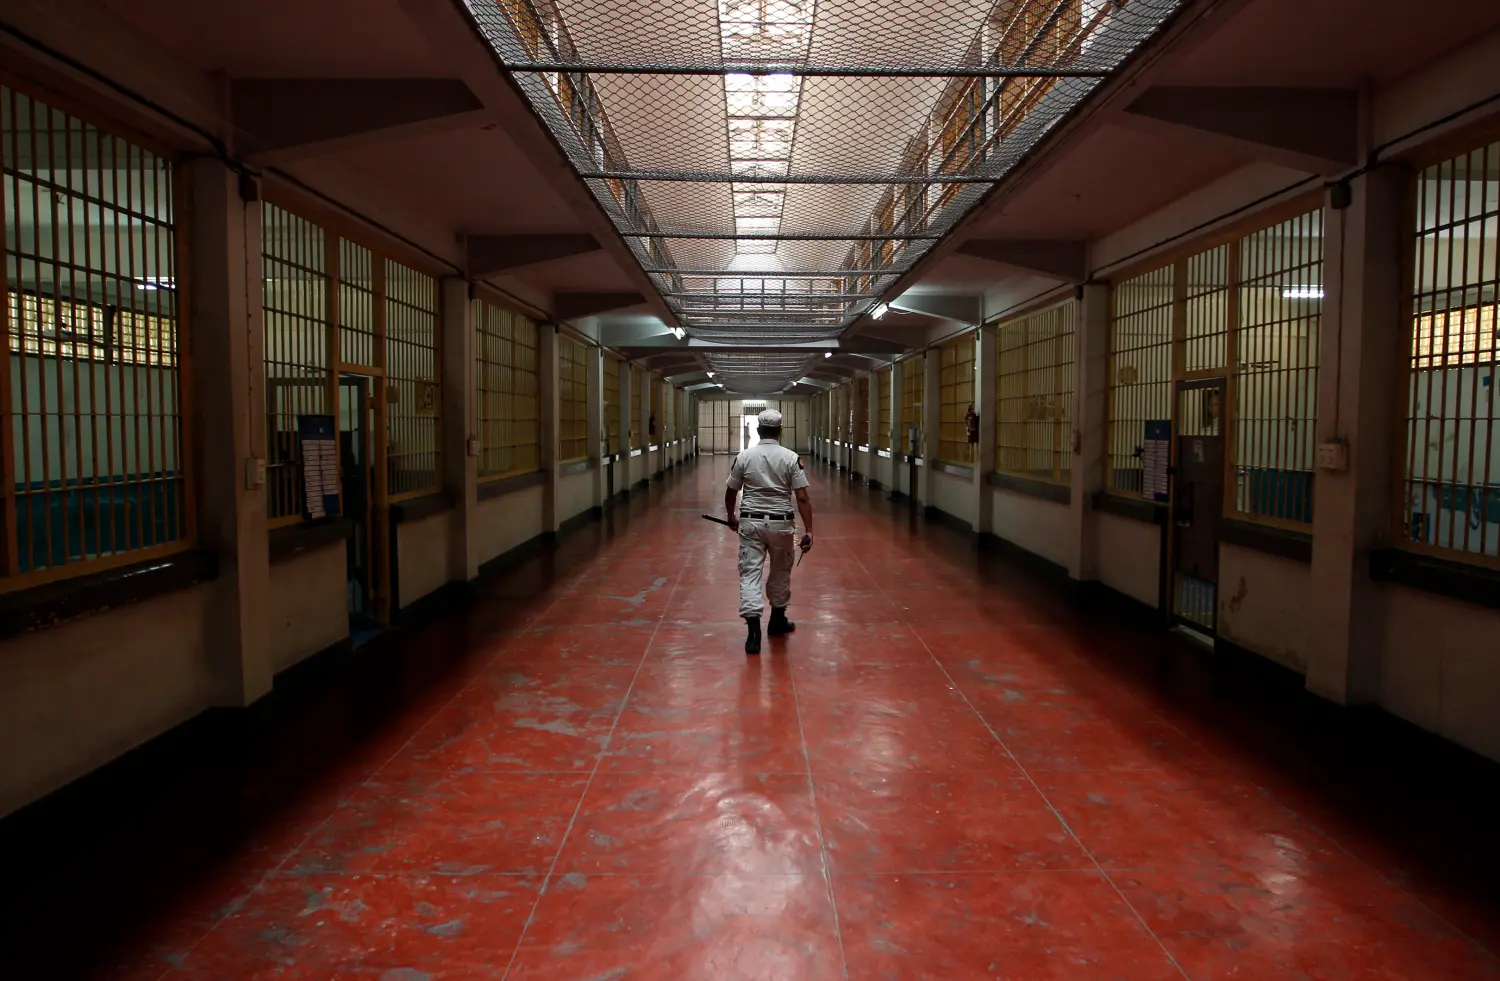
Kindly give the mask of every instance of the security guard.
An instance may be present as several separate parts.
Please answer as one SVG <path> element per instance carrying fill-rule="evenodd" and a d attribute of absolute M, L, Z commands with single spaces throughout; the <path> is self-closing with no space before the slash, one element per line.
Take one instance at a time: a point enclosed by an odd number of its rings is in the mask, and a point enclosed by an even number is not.
<path fill-rule="evenodd" d="M 804 536 L 800 546 L 805 553 L 812 547 L 812 512 L 807 478 L 796 452 L 781 445 L 782 414 L 775 409 L 765 409 L 757 418 L 760 443 L 739 453 L 732 466 L 725 495 L 725 508 L 730 526 L 739 531 L 740 613 L 747 623 L 746 655 L 760 654 L 761 644 L 762 584 L 765 560 L 769 554 L 770 572 L 764 586 L 773 611 L 766 632 L 772 637 L 791 633 L 796 627 L 786 616 L 796 547 L 793 496 L 802 519 Z M 736 518 L 736 500 L 743 488 L 741 507 Z"/>

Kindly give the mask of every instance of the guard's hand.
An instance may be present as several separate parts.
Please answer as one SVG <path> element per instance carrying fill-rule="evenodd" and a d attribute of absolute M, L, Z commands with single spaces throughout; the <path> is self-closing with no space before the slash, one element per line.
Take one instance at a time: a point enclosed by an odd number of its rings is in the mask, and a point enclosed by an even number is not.
<path fill-rule="evenodd" d="M 799 546 L 802 552 L 805 553 L 811 550 L 813 546 L 813 538 L 811 534 L 805 534 L 802 539 Z"/>
<path fill-rule="evenodd" d="M 729 527 L 733 530 L 738 530 L 740 526 L 739 520 L 734 513 L 729 513 L 727 516 L 727 522 Z"/>

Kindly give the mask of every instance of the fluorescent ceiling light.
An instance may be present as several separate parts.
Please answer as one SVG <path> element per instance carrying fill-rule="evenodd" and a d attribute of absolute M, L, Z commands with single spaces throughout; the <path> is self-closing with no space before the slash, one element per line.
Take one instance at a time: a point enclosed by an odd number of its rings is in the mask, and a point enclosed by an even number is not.
<path fill-rule="evenodd" d="M 1324 289 L 1320 286 L 1300 286 L 1284 288 L 1281 293 L 1282 299 L 1324 299 Z"/>
<path fill-rule="evenodd" d="M 170 290 L 175 288 L 175 283 L 173 277 L 165 276 L 155 276 L 151 277 L 145 277 L 136 283 L 136 290 L 153 291 L 161 289 L 166 289 Z"/>
<path fill-rule="evenodd" d="M 872 309 L 870 314 L 873 319 L 878 320 L 882 319 L 884 315 L 888 312 L 889 308 L 888 304 L 882 302 L 876 304 Z"/>

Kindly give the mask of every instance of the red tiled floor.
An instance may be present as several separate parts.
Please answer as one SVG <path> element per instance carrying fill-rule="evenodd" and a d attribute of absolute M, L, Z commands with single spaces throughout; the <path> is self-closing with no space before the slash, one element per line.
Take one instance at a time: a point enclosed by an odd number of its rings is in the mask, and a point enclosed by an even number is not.
<path fill-rule="evenodd" d="M 600 775 L 589 789 L 557 866 L 560 873 L 717 874 L 820 873 L 822 859 L 811 785 L 806 775 L 745 773 L 733 770 L 713 773 L 645 773 Z"/>
<path fill-rule="evenodd" d="M 1163 671 L 1164 636 L 1086 615 L 1008 566 L 992 564 L 954 533 L 909 519 L 822 468 L 813 469 L 820 543 L 794 575 L 795 634 L 747 660 L 737 613 L 734 539 L 696 517 L 721 499 L 719 461 L 671 478 L 514 576 L 481 584 L 476 605 L 419 630 L 382 639 L 402 660 L 369 667 L 362 688 L 337 688 L 257 735 L 242 765 L 216 749 L 170 793 L 126 820 L 121 797 L 95 803 L 26 864 L 27 919 L 0 922 L 7 970 L 37 932 L 57 936 L 47 966 L 15 976 L 100 981 L 1159 981 L 1481 981 L 1500 977 L 1489 943 L 1500 942 L 1494 875 L 1457 885 L 1455 868 L 1486 843 L 1471 830 L 1436 864 L 1453 812 L 1402 811 L 1404 823 L 1372 824 L 1369 811 L 1397 799 L 1382 758 L 1342 781 L 1314 742 L 1269 747 L 1257 737 L 1285 716 Z M 56 959 L 77 937 L 79 952 L 64 972 Z M 1332 794 L 1362 786 L 1356 806 Z"/>

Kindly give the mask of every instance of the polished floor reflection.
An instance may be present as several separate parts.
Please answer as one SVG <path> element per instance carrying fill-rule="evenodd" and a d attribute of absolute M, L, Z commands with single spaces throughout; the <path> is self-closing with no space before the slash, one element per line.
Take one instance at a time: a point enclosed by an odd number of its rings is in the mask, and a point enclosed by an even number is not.
<path fill-rule="evenodd" d="M 386 637 L 325 673 L 292 678 L 268 709 L 245 720 L 208 723 L 0 827 L 8 891 L 25 909 L 0 927 L 4 960 L 26 978 L 84 976 L 132 981 L 955 981 L 993 979 L 1081 981 L 1500 978 L 1492 767 L 1386 724 L 1325 720 L 1277 680 L 1237 670 L 1158 632 L 1068 602 L 1056 588 L 820 467 L 815 473 L 819 544 L 794 575 L 796 633 L 746 660 L 736 608 L 734 541 L 697 516 L 719 500 L 723 466 L 710 460 L 674 476 L 431 624 Z"/>

